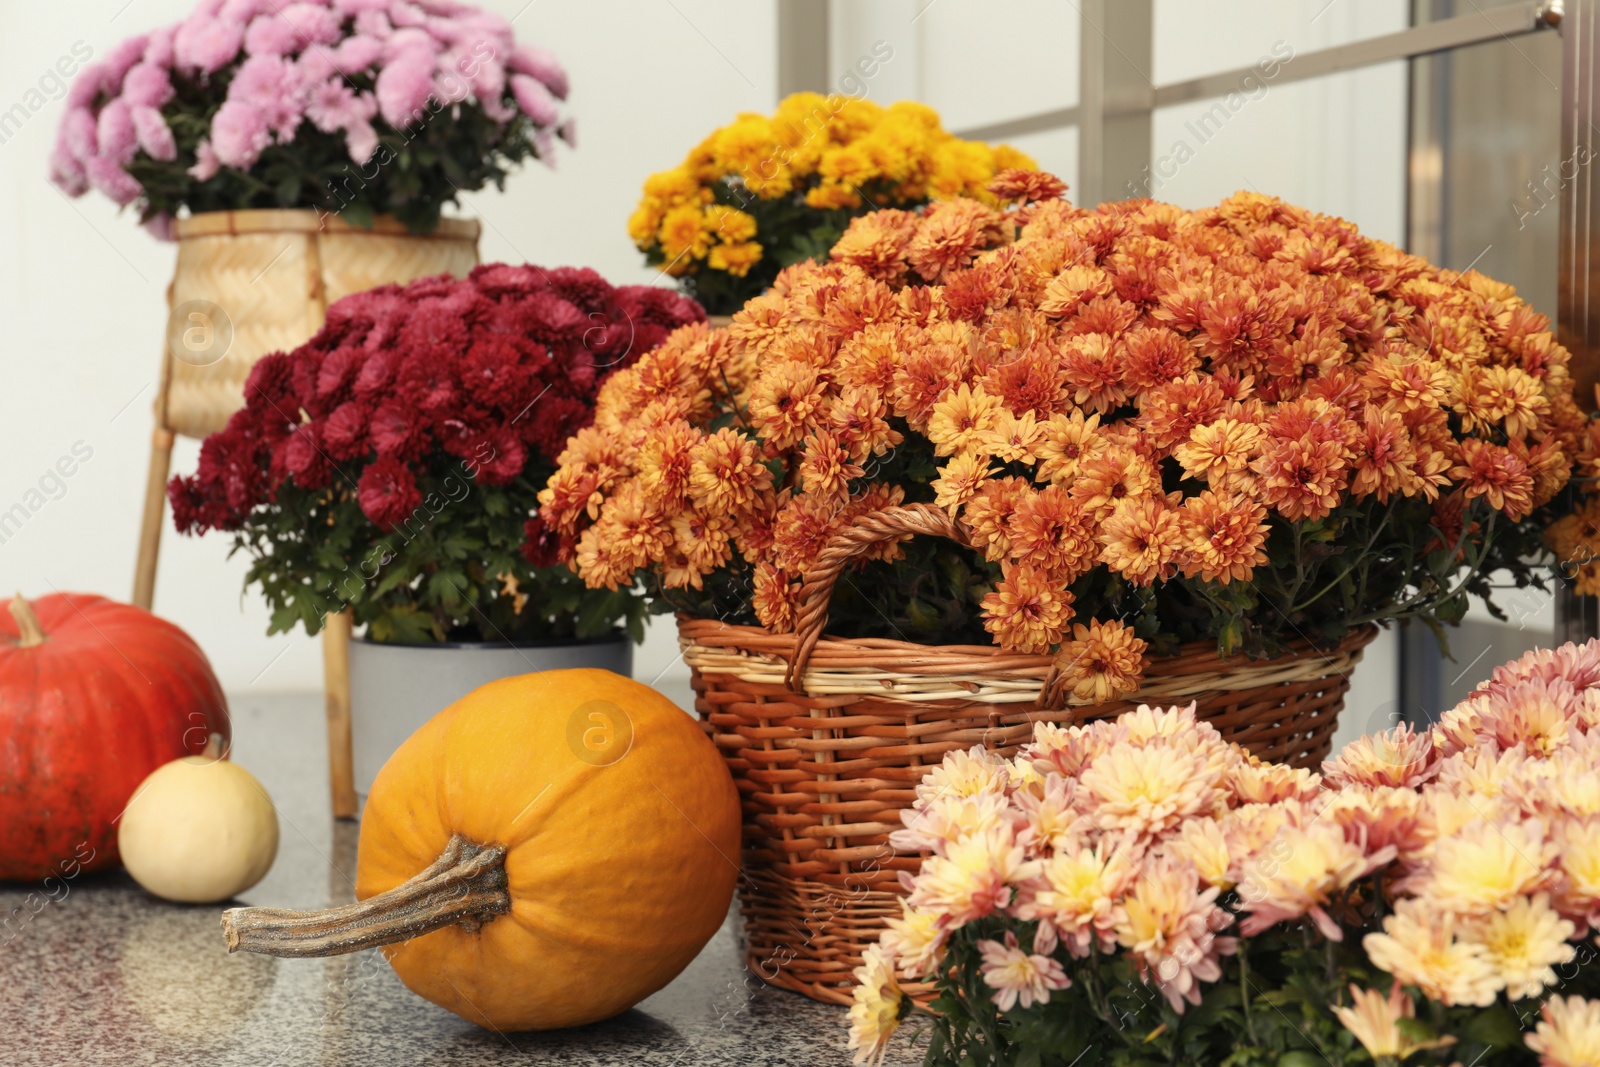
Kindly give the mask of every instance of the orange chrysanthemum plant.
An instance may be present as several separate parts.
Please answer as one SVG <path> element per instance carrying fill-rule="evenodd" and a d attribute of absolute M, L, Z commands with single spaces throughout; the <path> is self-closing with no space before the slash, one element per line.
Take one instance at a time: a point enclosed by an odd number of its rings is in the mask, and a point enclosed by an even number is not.
<path fill-rule="evenodd" d="M 973 547 L 933 538 L 879 542 L 834 587 L 830 633 L 939 644 L 991 640 L 1006 650 L 1053 655 L 1074 701 L 1104 701 L 1137 688 L 1148 657 L 1194 640 L 1216 640 L 1220 653 L 1273 654 L 1299 638 L 1332 643 L 1358 624 L 1394 618 L 1453 622 L 1496 569 L 1535 583 L 1542 511 L 1568 480 L 1585 421 L 1572 399 L 1566 352 L 1511 288 L 1478 274 L 1443 271 L 1334 219 L 1251 193 L 1196 212 L 1147 200 L 1074 208 L 1051 176 L 1012 170 L 989 186 L 1002 207 L 964 198 L 860 216 L 832 249 L 831 261 L 789 267 L 722 330 L 688 326 L 603 386 L 594 425 L 573 437 L 540 500 L 545 521 L 564 536 L 566 557 L 592 587 L 650 586 L 661 608 L 792 631 L 802 584 L 831 537 L 882 507 L 919 501 L 945 509 Z"/>

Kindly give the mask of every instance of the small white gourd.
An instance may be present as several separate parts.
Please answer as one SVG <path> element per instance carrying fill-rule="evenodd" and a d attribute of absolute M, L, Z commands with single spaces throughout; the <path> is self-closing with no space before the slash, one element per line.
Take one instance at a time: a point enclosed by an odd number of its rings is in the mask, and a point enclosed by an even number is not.
<path fill-rule="evenodd" d="M 230 899 L 261 881 L 276 857 L 279 835 L 276 812 L 264 788 L 248 771 L 221 757 L 221 736 L 213 734 L 204 754 L 171 761 L 150 774 L 138 788 L 120 820 L 118 843 L 122 862 L 135 881 L 152 894 L 179 903 L 214 903 Z"/>

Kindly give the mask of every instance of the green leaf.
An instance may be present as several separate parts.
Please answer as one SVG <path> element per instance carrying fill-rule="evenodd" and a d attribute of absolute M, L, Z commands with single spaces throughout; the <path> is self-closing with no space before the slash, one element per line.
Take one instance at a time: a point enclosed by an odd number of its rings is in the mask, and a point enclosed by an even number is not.
<path fill-rule="evenodd" d="M 357 200 L 347 204 L 340 213 L 340 217 L 346 222 L 354 226 L 369 230 L 373 227 L 375 220 L 375 211 L 372 202 L 365 200 Z"/>
<path fill-rule="evenodd" d="M 1326 1067 L 1328 1060 L 1320 1054 L 1303 1050 L 1291 1050 L 1280 1055 L 1276 1062 L 1276 1067 Z"/>
<path fill-rule="evenodd" d="M 1468 1017 L 1460 1032 L 1461 1037 L 1495 1048 L 1521 1047 L 1523 1032 L 1514 1015 L 1502 1005 L 1497 1004 L 1489 1008 L 1473 1011 Z M 1425 1038 L 1437 1037 L 1437 1033 L 1428 1033 Z"/>

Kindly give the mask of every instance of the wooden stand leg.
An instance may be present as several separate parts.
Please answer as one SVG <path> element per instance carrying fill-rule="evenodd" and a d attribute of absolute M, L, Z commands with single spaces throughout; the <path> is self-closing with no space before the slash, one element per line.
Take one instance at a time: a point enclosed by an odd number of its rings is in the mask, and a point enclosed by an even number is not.
<path fill-rule="evenodd" d="M 351 614 L 347 611 L 325 617 L 323 633 L 325 690 L 332 811 L 335 818 L 352 819 L 358 815 L 358 800 L 354 787 L 350 693 L 349 648 L 353 625 Z"/>
<path fill-rule="evenodd" d="M 166 484 L 170 469 L 174 435 L 171 430 L 158 426 L 153 432 L 139 543 L 136 560 L 136 569 L 132 601 L 137 606 L 148 610 L 152 607 L 154 586 L 166 498 Z"/>

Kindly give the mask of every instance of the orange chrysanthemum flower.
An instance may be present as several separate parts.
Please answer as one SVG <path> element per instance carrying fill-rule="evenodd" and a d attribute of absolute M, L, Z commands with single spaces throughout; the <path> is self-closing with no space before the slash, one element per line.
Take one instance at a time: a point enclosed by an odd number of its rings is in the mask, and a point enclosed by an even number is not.
<path fill-rule="evenodd" d="M 640 446 L 634 466 L 645 498 L 650 504 L 670 513 L 680 507 L 689 485 L 692 467 L 691 451 L 701 435 L 686 422 L 680 420 L 657 428 Z"/>
<path fill-rule="evenodd" d="M 903 436 L 888 425 L 888 404 L 878 392 L 860 385 L 846 385 L 829 401 L 827 423 L 836 439 L 853 461 L 859 463 L 873 455 L 879 455 L 903 442 Z"/>
<path fill-rule="evenodd" d="M 1185 540 L 1182 567 L 1186 577 L 1198 576 L 1204 581 L 1214 581 L 1224 585 L 1232 581 L 1249 581 L 1255 567 L 1268 563 L 1263 547 L 1270 531 L 1266 522 L 1267 508 L 1260 503 L 1243 495 L 1205 492 L 1184 502 Z"/>
<path fill-rule="evenodd" d="M 1126 400 L 1127 392 L 1122 376 L 1121 361 L 1110 337 L 1102 333 L 1090 333 L 1072 338 L 1064 347 L 1062 360 L 1063 376 L 1070 389 L 1074 390 L 1073 398 L 1078 405 L 1092 412 L 1106 412 Z"/>
<path fill-rule="evenodd" d="M 983 484 L 963 510 L 962 518 L 970 530 L 973 545 L 984 552 L 990 561 L 1001 560 L 1012 553 L 1010 521 L 1019 504 L 1030 492 L 1025 481 L 1018 478 L 1007 477 L 993 479 Z"/>
<path fill-rule="evenodd" d="M 735 527 L 734 521 L 728 515 L 708 514 L 691 510 L 675 516 L 671 521 L 675 547 L 682 555 L 691 573 L 687 582 L 695 588 L 701 588 L 703 576 L 710 573 L 731 559 L 732 553 L 730 541 Z"/>
<path fill-rule="evenodd" d="M 1089 625 L 1073 624 L 1072 638 L 1062 643 L 1055 660 L 1060 682 L 1079 702 L 1102 703 L 1137 690 L 1143 674 L 1146 643 L 1121 622 L 1092 620 Z"/>
<path fill-rule="evenodd" d="M 850 454 L 842 447 L 830 431 L 822 430 L 806 438 L 803 456 L 799 469 L 799 476 L 806 494 L 827 498 L 841 498 L 848 495 L 849 480 L 863 476 L 863 468 L 852 462 Z"/>
<path fill-rule="evenodd" d="M 1525 464 L 1507 448 L 1469 437 L 1461 443 L 1461 462 L 1451 470 L 1451 477 L 1463 483 L 1467 500 L 1482 497 L 1492 506 L 1514 520 L 1525 514 L 1532 506 L 1533 479 Z"/>
<path fill-rule="evenodd" d="M 953 512 L 973 498 L 990 477 L 991 460 L 986 456 L 968 453 L 953 457 L 940 471 L 939 476 L 930 485 L 935 491 L 935 503 Z"/>
<path fill-rule="evenodd" d="M 779 567 L 792 574 L 804 575 L 833 534 L 841 526 L 843 518 L 839 502 L 831 497 L 804 493 L 792 498 L 779 509 L 772 528 L 774 560 Z"/>
<path fill-rule="evenodd" d="M 1045 569 L 1027 565 L 1007 569 L 993 591 L 985 595 L 982 602 L 985 629 L 994 635 L 1001 647 L 1018 652 L 1044 654 L 1059 641 L 1072 616 L 1072 595 L 1059 580 L 1052 578 Z"/>
<path fill-rule="evenodd" d="M 1230 418 L 1222 418 L 1213 422 L 1197 425 L 1190 431 L 1188 439 L 1173 448 L 1173 455 L 1189 477 L 1214 482 L 1246 469 L 1264 440 L 1264 433 L 1260 426 Z"/>
<path fill-rule="evenodd" d="M 1260 454 L 1249 466 L 1260 479 L 1261 499 L 1291 521 L 1321 519 L 1338 505 L 1348 482 L 1349 470 L 1345 462 L 1345 446 L 1333 441 L 1313 442 L 1304 438 L 1268 437 Z"/>
<path fill-rule="evenodd" d="M 1096 552 L 1092 527 L 1083 507 L 1059 486 L 1050 485 L 1036 492 L 1023 489 L 1019 496 L 1008 524 L 1010 554 L 1069 580 L 1088 570 Z M 969 506 L 968 521 L 973 522 Z"/>
<path fill-rule="evenodd" d="M 1025 410 L 1019 417 L 1006 410 L 1000 410 L 990 425 L 979 433 L 978 448 L 1003 463 L 1033 464 L 1037 457 L 1037 450 L 1043 442 L 1044 430 L 1038 423 L 1033 410 Z"/>
<path fill-rule="evenodd" d="M 796 602 L 800 585 L 771 563 L 763 562 L 757 565 L 754 572 L 752 606 L 762 626 L 775 633 L 785 633 L 794 631 L 796 617 Z"/>
<path fill-rule="evenodd" d="M 1159 488 L 1159 474 L 1150 460 L 1127 447 L 1114 445 L 1082 461 L 1076 479 L 1071 484 L 1069 492 L 1084 508 L 1098 519 L 1103 519 L 1122 499 L 1141 496 Z"/>
<path fill-rule="evenodd" d="M 1099 539 L 1102 549 L 1098 559 L 1137 586 L 1147 586 L 1156 580 L 1170 578 L 1177 570 L 1176 558 L 1184 542 L 1184 525 L 1179 512 L 1158 494 L 1120 500 L 1100 525 Z"/>
<path fill-rule="evenodd" d="M 985 392 L 981 386 L 973 388 L 963 384 L 948 393 L 934 405 L 925 433 L 934 446 L 934 455 L 949 456 L 972 451 L 977 448 L 985 433 L 995 422 L 1001 411 L 1001 400 Z"/>
<path fill-rule="evenodd" d="M 816 367 L 794 361 L 784 361 L 763 372 L 751 394 L 747 412 L 770 449 L 780 450 L 790 448 L 799 443 L 821 415 L 826 390 Z"/>

